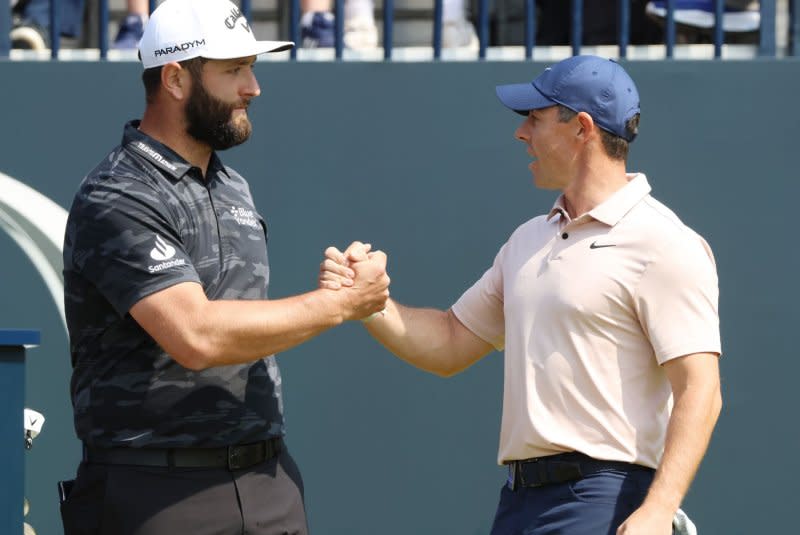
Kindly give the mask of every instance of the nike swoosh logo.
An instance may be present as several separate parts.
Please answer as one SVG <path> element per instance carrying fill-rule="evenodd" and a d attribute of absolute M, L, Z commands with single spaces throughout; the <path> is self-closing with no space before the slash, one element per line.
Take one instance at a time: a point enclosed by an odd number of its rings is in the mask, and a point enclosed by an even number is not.
<path fill-rule="evenodd" d="M 595 249 L 599 248 L 612 247 L 616 246 L 616 244 L 597 244 L 597 242 L 593 242 L 590 246 L 590 249 Z"/>
<path fill-rule="evenodd" d="M 35 419 L 29 419 L 30 425 L 35 425 L 37 421 L 38 423 L 38 418 L 33 418 Z"/>

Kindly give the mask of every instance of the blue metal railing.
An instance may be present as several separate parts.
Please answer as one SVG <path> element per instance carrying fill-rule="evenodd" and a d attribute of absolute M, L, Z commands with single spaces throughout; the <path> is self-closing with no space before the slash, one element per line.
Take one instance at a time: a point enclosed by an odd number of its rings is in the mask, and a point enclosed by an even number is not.
<path fill-rule="evenodd" d="M 581 50 L 583 30 L 583 0 L 572 0 L 570 40 L 573 55 L 579 55 Z"/>
<path fill-rule="evenodd" d="M 776 1 L 767 2 L 762 0 L 761 5 L 761 26 L 762 30 L 760 35 L 759 54 L 762 56 L 774 56 L 776 53 L 775 30 L 776 12 Z M 764 30 L 769 29 L 769 32 Z"/>
<path fill-rule="evenodd" d="M 797 11 L 800 9 L 800 0 L 791 0 L 790 5 L 789 45 L 789 54 L 796 56 L 800 55 L 800 12 Z"/>
<path fill-rule="evenodd" d="M 674 49 L 676 38 L 676 26 L 674 16 L 675 0 L 667 0 L 666 4 L 667 6 L 667 13 L 665 29 L 665 38 L 666 54 L 667 58 L 674 58 Z"/>
<path fill-rule="evenodd" d="M 489 39 L 489 0 L 479 0 L 478 27 L 479 49 L 479 58 L 482 60 L 486 58 L 486 51 Z M 435 20 L 434 24 L 441 24 L 442 20 Z"/>
<path fill-rule="evenodd" d="M 773 57 L 778 53 L 775 26 L 777 14 L 776 0 L 760 0 L 760 18 L 761 22 L 758 45 L 758 56 Z M 619 15 L 617 37 L 618 54 L 622 58 L 627 58 L 631 28 L 631 0 L 618 0 Z M 536 41 L 536 0 L 518 0 L 524 5 L 524 47 L 526 59 L 532 59 Z M 569 36 L 572 54 L 580 54 L 582 48 L 583 22 L 583 0 L 569 0 L 571 8 Z M 476 28 L 479 41 L 478 58 L 485 60 L 489 43 L 489 31 L 490 5 L 489 0 L 478 0 Z M 798 12 L 798 0 L 788 0 L 789 7 L 787 44 L 786 55 L 800 56 L 800 16 Z M 384 60 L 392 60 L 395 16 L 394 0 L 384 0 L 382 18 Z M 109 46 L 109 0 L 99 0 L 97 46 L 101 59 L 107 59 Z M 712 0 L 715 24 L 712 31 L 713 52 L 714 58 L 721 58 L 725 37 L 723 22 L 725 11 L 724 0 Z M 675 20 L 676 0 L 665 0 L 666 14 L 664 28 L 665 57 L 674 58 L 676 38 L 676 25 Z M 434 60 L 441 59 L 443 32 L 443 0 L 434 0 L 432 47 Z M 60 50 L 60 36 L 58 31 L 61 19 L 58 0 L 50 0 L 49 35 L 52 59 L 58 59 Z M 336 60 L 342 59 L 344 47 L 344 0 L 334 0 L 335 31 L 334 36 L 334 51 Z M 11 12 L 5 6 L 4 0 L 0 0 L 0 48 L 0 59 L 9 57 L 11 45 L 9 35 L 11 28 Z M 278 0 L 284 2 L 288 10 L 288 38 L 299 44 L 300 0 Z M 247 18 L 252 21 L 252 0 L 240 0 L 240 7 Z M 148 0 L 151 12 L 156 8 L 157 0 Z M 293 48 L 290 57 L 295 60 L 298 52 Z"/>
<path fill-rule="evenodd" d="M 335 57 L 341 60 L 344 46 L 343 38 L 344 30 L 344 0 L 335 0 L 334 5 L 335 27 Z"/>
<path fill-rule="evenodd" d="M 442 24 L 441 22 L 443 18 L 443 0 L 435 0 L 434 6 L 433 47 L 434 59 L 438 60 L 441 58 L 442 38 Z"/>
<path fill-rule="evenodd" d="M 10 11 L 7 13 L 4 7 L 0 9 L 0 58 L 5 58 L 9 56 L 10 48 L 10 40 L 11 22 Z"/>
<path fill-rule="evenodd" d="M 298 33 L 299 28 L 298 27 L 300 15 L 300 9 L 299 2 L 292 1 L 289 5 L 289 40 L 296 43 L 300 44 L 300 37 Z M 290 56 L 293 60 L 296 59 L 297 47 L 293 47 L 290 52 Z"/>
<path fill-rule="evenodd" d="M 533 49 L 535 45 L 536 19 L 535 16 L 536 15 L 535 2 L 534 0 L 525 0 L 525 55 L 526 59 L 532 59 L 533 55 Z"/>
<path fill-rule="evenodd" d="M 628 0 L 618 0 L 619 12 L 619 20 L 618 29 L 619 33 L 618 37 L 619 55 L 622 58 L 626 58 L 630 31 L 630 4 Z"/>
<path fill-rule="evenodd" d="M 385 61 L 391 59 L 393 44 L 393 34 L 394 2 L 393 0 L 384 0 L 384 21 L 383 30 L 384 32 L 383 37 L 384 57 Z"/>
<path fill-rule="evenodd" d="M 715 16 L 715 23 L 713 35 L 714 39 L 714 58 L 721 58 L 722 47 L 724 39 L 724 27 L 723 23 L 724 9 L 724 0 L 714 0 Z"/>
<path fill-rule="evenodd" d="M 58 9 L 53 9 L 55 4 L 51 1 L 50 18 L 50 29 L 51 51 L 51 56 L 53 59 L 57 59 L 58 55 L 60 35 L 56 29 L 60 27 L 60 14 Z"/>
<path fill-rule="evenodd" d="M 108 46 L 108 31 L 109 13 L 108 2 L 105 0 L 101 0 L 100 5 L 100 13 L 98 25 L 98 33 L 100 56 L 103 60 L 107 58 Z M 52 27 L 51 29 L 51 35 L 52 33 Z"/>

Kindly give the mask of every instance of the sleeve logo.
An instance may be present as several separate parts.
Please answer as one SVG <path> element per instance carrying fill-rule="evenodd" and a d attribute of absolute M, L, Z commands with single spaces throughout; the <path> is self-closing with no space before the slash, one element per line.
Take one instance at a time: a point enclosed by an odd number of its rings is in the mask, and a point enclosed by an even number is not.
<path fill-rule="evenodd" d="M 164 261 L 169 259 L 173 257 L 176 252 L 175 248 L 166 243 L 159 235 L 156 235 L 155 243 L 155 247 L 150 251 L 150 257 L 155 260 L 160 261 Z"/>

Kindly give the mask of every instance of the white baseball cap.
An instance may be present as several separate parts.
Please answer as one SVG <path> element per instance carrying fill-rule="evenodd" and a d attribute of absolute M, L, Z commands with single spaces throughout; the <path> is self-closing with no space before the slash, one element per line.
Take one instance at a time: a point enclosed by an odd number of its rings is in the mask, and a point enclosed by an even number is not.
<path fill-rule="evenodd" d="M 197 57 L 212 59 L 231 59 L 287 50 L 294 46 L 294 42 L 284 41 L 257 41 L 248 22 L 238 7 L 227 0 L 166 0 L 155 9 L 147 22 L 139 46 L 139 53 L 145 69 L 161 66 L 171 62 L 177 62 Z"/>

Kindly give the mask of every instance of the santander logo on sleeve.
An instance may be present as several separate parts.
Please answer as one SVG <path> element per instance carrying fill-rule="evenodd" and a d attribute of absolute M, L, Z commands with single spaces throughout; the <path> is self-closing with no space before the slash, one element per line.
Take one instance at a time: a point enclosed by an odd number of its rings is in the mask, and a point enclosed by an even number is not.
<path fill-rule="evenodd" d="M 154 247 L 150 252 L 150 257 L 155 260 L 162 262 L 158 264 L 148 266 L 148 271 L 151 273 L 156 273 L 172 267 L 184 265 L 186 260 L 182 258 L 172 259 L 176 253 L 176 249 L 165 241 L 161 236 L 157 235 L 155 237 Z"/>
<path fill-rule="evenodd" d="M 161 261 L 167 260 L 173 257 L 176 252 L 175 248 L 168 244 L 158 235 L 156 235 L 155 243 L 155 247 L 151 250 L 150 255 L 154 260 Z"/>

